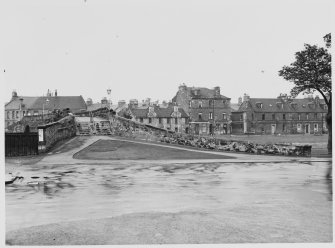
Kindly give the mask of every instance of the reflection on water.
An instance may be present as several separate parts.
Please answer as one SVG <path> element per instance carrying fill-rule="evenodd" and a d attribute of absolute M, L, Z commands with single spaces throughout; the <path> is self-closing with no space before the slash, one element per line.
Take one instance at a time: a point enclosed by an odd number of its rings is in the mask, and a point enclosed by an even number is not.
<path fill-rule="evenodd" d="M 152 211 L 158 211 L 175 212 L 187 210 L 200 210 L 205 211 L 228 210 L 241 205 L 260 207 L 269 205 L 280 208 L 284 204 L 295 201 L 299 205 L 313 204 L 317 207 L 326 201 L 331 193 L 332 177 L 325 177 L 329 166 L 326 162 L 300 163 L 229 163 L 186 163 L 154 164 L 135 162 L 126 164 L 120 162 L 113 162 L 109 165 L 68 165 L 53 167 L 44 166 L 38 168 L 20 167 L 20 174 L 24 179 L 6 186 L 6 226 L 7 230 L 43 224 L 80 219 L 109 217 L 129 213 Z"/>

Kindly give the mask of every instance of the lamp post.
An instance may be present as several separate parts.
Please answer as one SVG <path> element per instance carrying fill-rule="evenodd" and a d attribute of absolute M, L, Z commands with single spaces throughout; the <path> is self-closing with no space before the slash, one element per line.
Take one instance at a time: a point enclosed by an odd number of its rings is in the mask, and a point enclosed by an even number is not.
<path fill-rule="evenodd" d="M 107 89 L 108 99 L 108 121 L 110 119 L 110 115 L 111 103 L 110 97 L 111 93 L 111 89 L 109 88 Z"/>
<path fill-rule="evenodd" d="M 42 119 L 44 122 L 44 108 L 45 104 L 48 104 L 49 100 L 50 99 L 46 99 L 46 100 L 47 101 L 43 102 L 42 107 Z"/>

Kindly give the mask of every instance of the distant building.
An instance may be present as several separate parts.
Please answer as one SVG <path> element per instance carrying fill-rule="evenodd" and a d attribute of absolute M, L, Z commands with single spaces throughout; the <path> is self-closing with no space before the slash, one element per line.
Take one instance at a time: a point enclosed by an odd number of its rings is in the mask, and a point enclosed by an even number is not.
<path fill-rule="evenodd" d="M 40 96 L 36 97 L 26 96 L 18 96 L 17 92 L 13 91 L 11 100 L 5 105 L 5 127 L 6 127 L 21 120 L 25 116 L 39 115 L 46 114 L 58 109 L 61 110 L 67 109 L 73 113 L 82 111 L 86 110 L 86 104 L 82 96 L 58 96 L 56 90 L 54 94 L 48 91 L 47 96 Z"/>
<path fill-rule="evenodd" d="M 180 86 L 179 85 L 179 89 L 172 101 L 183 108 L 190 117 L 190 129 L 193 134 L 203 134 L 207 135 L 216 133 L 217 134 L 226 134 L 230 133 L 230 118 L 231 110 L 230 101 L 231 99 L 225 96 L 221 95 L 220 91 L 220 87 L 214 87 L 214 89 L 210 89 L 202 87 L 188 87 L 184 84 Z"/>
<path fill-rule="evenodd" d="M 100 102 L 94 103 L 93 104 L 93 100 L 90 98 L 87 99 L 86 103 L 87 107 L 87 111 L 92 111 L 102 108 L 110 108 L 114 109 L 117 107 L 115 106 L 110 104 L 110 103 L 105 96 L 104 98 L 102 98 Z"/>
<path fill-rule="evenodd" d="M 322 98 L 310 96 L 302 99 L 291 99 L 285 93 L 276 98 L 251 98 L 245 94 L 243 98 L 243 101 L 238 110 L 232 112 L 232 133 L 235 134 L 249 133 L 262 134 L 295 134 L 299 133 L 308 134 L 320 133 L 327 130 L 325 119 L 327 111 L 327 106 Z"/>
<path fill-rule="evenodd" d="M 185 111 L 180 107 L 171 104 L 167 104 L 164 106 L 160 106 L 156 104 L 152 104 L 148 106 L 142 106 L 138 107 L 131 105 L 126 110 L 130 115 L 133 120 L 146 124 L 149 124 L 156 127 L 163 128 L 177 132 L 188 133 L 188 120 L 189 118 Z"/>

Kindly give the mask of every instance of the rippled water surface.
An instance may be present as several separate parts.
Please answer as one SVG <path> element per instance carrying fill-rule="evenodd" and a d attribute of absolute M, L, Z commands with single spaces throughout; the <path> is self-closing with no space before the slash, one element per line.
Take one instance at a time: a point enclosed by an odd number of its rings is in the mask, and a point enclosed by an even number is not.
<path fill-rule="evenodd" d="M 115 161 L 108 165 L 104 164 L 89 164 L 46 166 L 22 166 L 14 172 L 19 173 L 25 179 L 6 186 L 6 231 L 10 230 L 43 224 L 74 220 L 117 216 L 122 214 L 155 211 L 171 212 L 188 211 L 209 211 L 228 212 L 233 214 L 233 210 L 244 206 L 261 211 L 266 208 L 276 209 L 287 208 L 289 214 L 289 209 L 307 206 L 328 213 L 321 213 L 323 217 L 331 216 L 331 181 L 325 177 L 330 164 L 324 162 L 302 163 L 174 163 L 167 164 L 138 162 L 126 163 Z"/>

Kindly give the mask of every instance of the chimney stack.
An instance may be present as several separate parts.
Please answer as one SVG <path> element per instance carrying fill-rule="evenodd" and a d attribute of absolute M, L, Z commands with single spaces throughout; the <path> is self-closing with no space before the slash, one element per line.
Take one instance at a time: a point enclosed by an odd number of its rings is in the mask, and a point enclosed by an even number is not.
<path fill-rule="evenodd" d="M 250 96 L 245 93 L 243 97 L 243 101 L 249 101 L 250 100 Z"/>
<path fill-rule="evenodd" d="M 240 106 L 242 103 L 242 97 L 239 97 L 238 100 L 238 105 Z"/>

